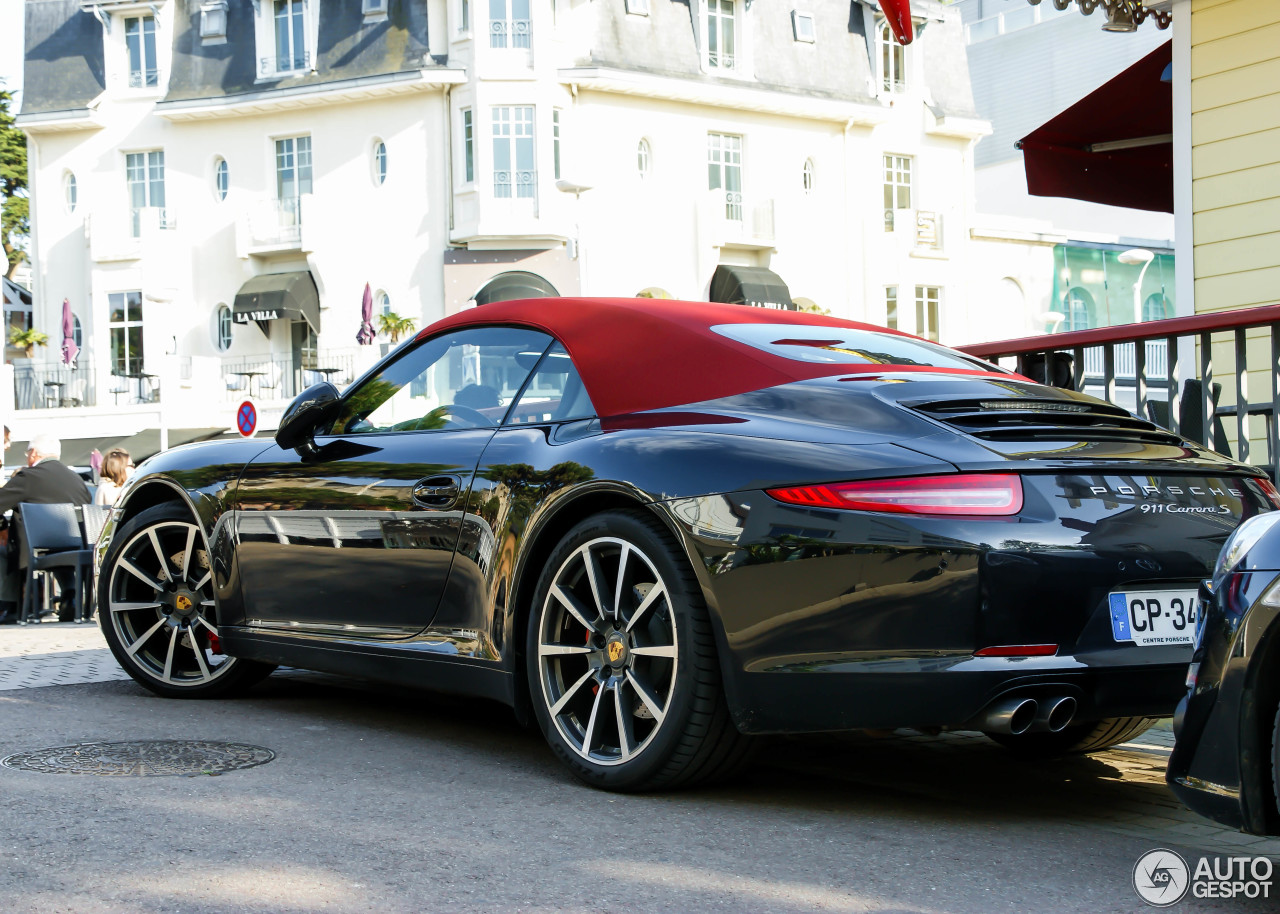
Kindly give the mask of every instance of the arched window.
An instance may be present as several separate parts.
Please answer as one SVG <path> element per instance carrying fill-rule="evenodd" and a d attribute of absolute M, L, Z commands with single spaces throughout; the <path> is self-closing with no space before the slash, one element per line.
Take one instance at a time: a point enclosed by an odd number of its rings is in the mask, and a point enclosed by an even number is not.
<path fill-rule="evenodd" d="M 886 19 L 879 22 L 878 37 L 882 89 L 886 92 L 900 92 L 907 88 L 906 72 L 906 49 L 896 41 Z"/>
<path fill-rule="evenodd" d="M 376 185 L 380 186 L 385 182 L 387 175 L 387 152 L 385 143 L 380 140 L 375 142 L 373 150 L 373 171 L 374 181 Z"/>
<path fill-rule="evenodd" d="M 1077 286 L 1070 289 L 1064 298 L 1062 311 L 1065 316 L 1063 329 L 1068 331 L 1086 329 L 1095 326 L 1096 304 L 1092 294 L 1085 289 Z"/>
<path fill-rule="evenodd" d="M 1166 296 L 1160 293 L 1153 293 L 1144 300 L 1142 308 L 1142 321 L 1149 321 L 1174 317 L 1172 304 Z"/>
<path fill-rule="evenodd" d="M 523 271 L 513 271 L 499 274 L 488 281 L 473 297 L 477 305 L 482 305 L 500 301 L 505 301 L 528 298 L 552 297 L 559 296 L 557 290 L 546 280 L 538 275 Z"/>
<path fill-rule="evenodd" d="M 231 310 L 224 304 L 219 304 L 215 310 L 213 339 L 215 348 L 218 352 L 226 352 L 232 345 L 233 324 Z"/>
<path fill-rule="evenodd" d="M 69 213 L 74 213 L 78 204 L 78 192 L 77 181 L 74 173 L 67 171 L 64 177 L 64 196 L 66 208 Z"/>
<path fill-rule="evenodd" d="M 805 194 L 809 194 L 813 191 L 815 178 L 815 165 L 813 159 L 810 158 L 805 161 L 803 168 L 803 189 Z"/>
<path fill-rule="evenodd" d="M 83 337 L 81 321 L 78 316 L 73 314 L 73 332 L 72 337 L 74 342 L 78 348 L 83 348 Z"/>
<path fill-rule="evenodd" d="M 652 158 L 652 154 L 650 142 L 646 138 L 642 138 L 639 142 L 637 148 L 637 167 L 639 175 L 642 179 L 647 177 L 651 172 Z"/>
<path fill-rule="evenodd" d="M 380 291 L 375 297 L 375 300 L 378 314 L 386 315 L 391 313 L 391 301 L 389 295 L 384 291 Z"/>
<path fill-rule="evenodd" d="M 215 159 L 214 176 L 214 192 L 216 200 L 221 201 L 225 200 L 229 191 L 229 168 L 225 159 L 220 156 Z"/>

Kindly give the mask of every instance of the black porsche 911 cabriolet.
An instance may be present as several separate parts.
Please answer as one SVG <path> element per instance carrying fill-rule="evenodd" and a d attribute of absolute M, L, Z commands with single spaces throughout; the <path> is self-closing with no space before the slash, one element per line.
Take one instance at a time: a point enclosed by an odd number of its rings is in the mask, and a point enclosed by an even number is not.
<path fill-rule="evenodd" d="M 1028 755 L 1097 750 L 1127 739 L 1175 709 L 1191 650 L 1196 588 L 1234 527 L 1280 501 L 1261 471 L 1222 458 L 1096 398 L 1036 384 L 976 358 L 897 332 L 827 317 L 738 306 L 636 299 L 546 299 L 486 305 L 437 321 L 341 393 L 327 383 L 307 389 L 286 411 L 274 441 L 230 441 L 184 446 L 149 459 L 129 483 L 100 545 L 100 624 L 117 659 L 140 684 L 164 696 L 228 695 L 283 664 L 493 698 L 538 724 L 557 756 L 587 783 L 619 790 L 658 789 L 713 779 L 740 764 L 752 734 L 904 727 L 977 729 Z"/>

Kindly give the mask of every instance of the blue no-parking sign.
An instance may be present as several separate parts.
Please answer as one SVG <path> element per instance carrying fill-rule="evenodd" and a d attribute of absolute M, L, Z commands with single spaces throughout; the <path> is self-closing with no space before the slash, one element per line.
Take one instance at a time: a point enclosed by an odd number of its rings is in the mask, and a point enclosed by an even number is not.
<path fill-rule="evenodd" d="M 246 399 L 240 403 L 237 409 L 235 421 L 237 430 L 241 436 L 248 438 L 255 434 L 258 418 L 256 406 L 251 400 Z"/>

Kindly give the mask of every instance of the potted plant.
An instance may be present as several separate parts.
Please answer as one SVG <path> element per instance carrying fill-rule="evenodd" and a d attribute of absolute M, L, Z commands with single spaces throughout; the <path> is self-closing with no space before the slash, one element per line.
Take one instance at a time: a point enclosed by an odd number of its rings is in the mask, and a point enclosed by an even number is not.
<path fill-rule="evenodd" d="M 415 322 L 412 318 L 402 317 L 395 313 L 387 311 L 377 316 L 379 333 L 388 335 L 392 344 L 398 343 L 402 337 L 412 333 L 415 328 Z"/>
<path fill-rule="evenodd" d="M 9 333 L 8 340 L 9 345 L 22 350 L 27 358 L 32 358 L 35 346 L 47 346 L 48 338 L 46 334 L 34 329 L 24 329 L 12 328 Z"/>

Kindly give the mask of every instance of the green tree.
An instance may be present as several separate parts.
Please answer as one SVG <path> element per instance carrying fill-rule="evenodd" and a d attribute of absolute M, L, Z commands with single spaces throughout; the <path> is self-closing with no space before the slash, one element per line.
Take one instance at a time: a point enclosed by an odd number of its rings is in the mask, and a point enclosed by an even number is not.
<path fill-rule="evenodd" d="M 25 135 L 13 126 L 14 118 L 10 112 L 12 93 L 0 89 L 0 198 L 4 204 L 0 223 L 0 238 L 8 263 L 6 276 L 12 278 L 20 264 L 26 260 L 25 244 L 29 231 L 29 202 L 27 196 L 27 148 Z"/>
<path fill-rule="evenodd" d="M 413 318 L 402 317 L 393 312 L 386 312 L 378 315 L 379 332 L 389 336 L 392 343 L 398 343 L 401 337 L 413 332 L 415 325 Z"/>

